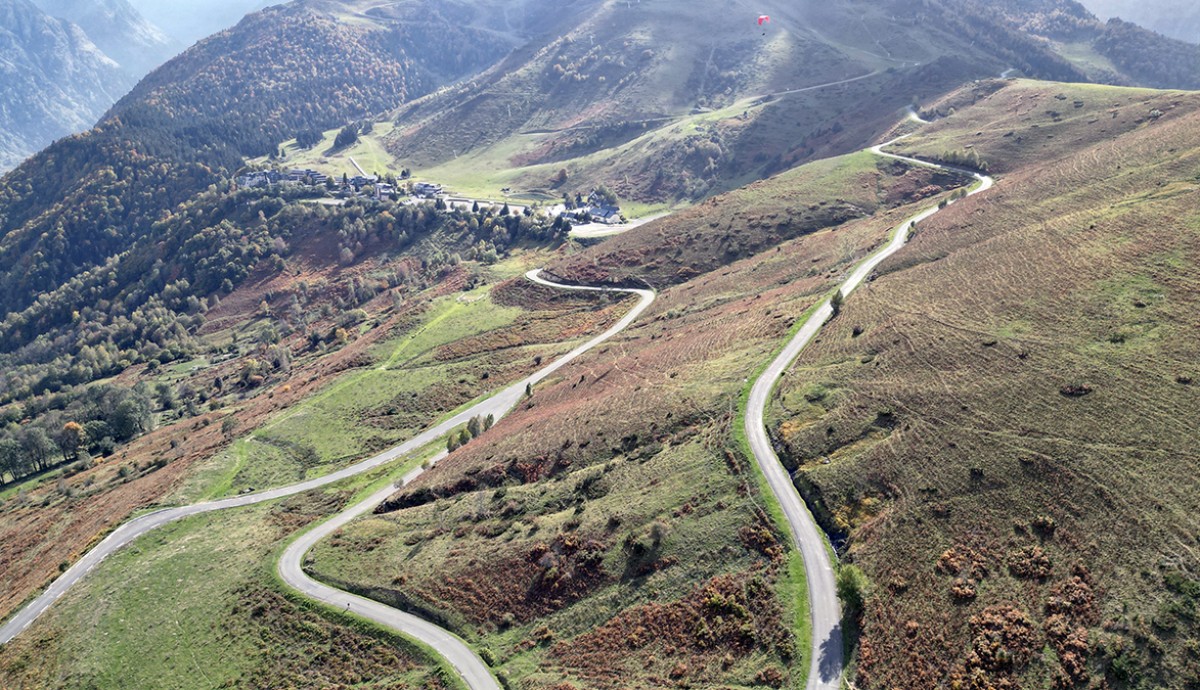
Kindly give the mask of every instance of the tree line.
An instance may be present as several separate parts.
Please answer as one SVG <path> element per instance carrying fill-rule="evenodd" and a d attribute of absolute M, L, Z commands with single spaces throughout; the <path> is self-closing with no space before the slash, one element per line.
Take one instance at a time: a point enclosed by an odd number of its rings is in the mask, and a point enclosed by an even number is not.
<path fill-rule="evenodd" d="M 151 430 L 153 422 L 154 395 L 145 384 L 130 389 L 113 385 L 98 385 L 70 393 L 47 397 L 7 408 L 0 419 L 0 485 L 8 484 L 66 463 L 89 465 L 96 455 L 110 455 L 117 447 Z M 158 403 L 175 405 L 174 392 L 160 393 Z"/>

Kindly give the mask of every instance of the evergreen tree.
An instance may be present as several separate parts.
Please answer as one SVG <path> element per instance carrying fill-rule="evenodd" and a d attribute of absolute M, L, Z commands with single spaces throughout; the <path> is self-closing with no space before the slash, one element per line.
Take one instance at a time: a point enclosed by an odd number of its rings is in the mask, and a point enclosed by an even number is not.
<path fill-rule="evenodd" d="M 357 125 L 351 124 L 343 128 L 336 137 L 334 142 L 335 148 L 340 149 L 348 148 L 358 142 L 359 132 Z"/>

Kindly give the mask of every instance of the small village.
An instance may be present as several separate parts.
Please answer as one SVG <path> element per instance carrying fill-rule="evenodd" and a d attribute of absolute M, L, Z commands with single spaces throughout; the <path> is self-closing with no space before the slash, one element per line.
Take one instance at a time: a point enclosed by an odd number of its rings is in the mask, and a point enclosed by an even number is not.
<path fill-rule="evenodd" d="M 481 199 L 474 199 L 453 195 L 440 184 L 422 181 L 401 182 L 391 177 L 381 178 L 376 175 L 359 174 L 354 176 L 343 174 L 341 179 L 310 169 L 292 169 L 287 171 L 272 169 L 244 173 L 234 180 L 239 189 L 267 189 L 274 186 L 302 186 L 324 191 L 323 198 L 340 203 L 357 198 L 413 204 L 440 200 L 450 208 L 508 205 L 512 212 L 524 213 L 528 207 Z M 612 202 L 612 197 L 594 190 L 585 198 L 579 194 L 572 200 L 542 208 L 551 217 L 562 217 L 577 224 L 619 225 L 626 222 L 620 207 Z"/>

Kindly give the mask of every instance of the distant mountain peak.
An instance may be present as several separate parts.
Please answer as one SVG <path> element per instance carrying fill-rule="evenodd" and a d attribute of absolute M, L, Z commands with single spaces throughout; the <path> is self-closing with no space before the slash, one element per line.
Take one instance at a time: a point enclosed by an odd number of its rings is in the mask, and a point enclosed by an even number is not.
<path fill-rule="evenodd" d="M 0 87 L 5 93 L 6 103 L 17 104 L 0 110 L 0 129 L 5 135 L 0 141 L 0 168 L 8 168 L 54 139 L 90 126 L 107 105 L 132 85 L 134 79 L 122 72 L 117 63 L 96 46 L 82 28 L 67 20 L 50 16 L 28 0 L 0 0 L 0 51 L 5 59 L 0 62 Z"/>
<path fill-rule="evenodd" d="M 117 61 L 125 71 L 135 78 L 139 78 L 169 58 L 172 53 L 170 42 L 163 32 L 144 18 L 127 0 L 35 0 L 37 5 L 47 14 L 68 20 L 82 27 L 92 41 L 110 57 Z"/>

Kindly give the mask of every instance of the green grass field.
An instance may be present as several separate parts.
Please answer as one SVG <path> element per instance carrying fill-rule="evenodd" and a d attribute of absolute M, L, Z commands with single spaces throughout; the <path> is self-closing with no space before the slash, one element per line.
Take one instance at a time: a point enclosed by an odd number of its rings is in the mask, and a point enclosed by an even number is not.
<path fill-rule="evenodd" d="M 318 476 L 402 441 L 480 395 L 499 386 L 511 369 L 521 370 L 536 357 L 550 358 L 571 344 L 542 344 L 531 342 L 512 349 L 498 342 L 504 348 L 493 353 L 483 346 L 464 358 L 439 359 L 439 347 L 519 326 L 528 315 L 523 309 L 495 305 L 485 287 L 435 300 L 414 325 L 369 350 L 373 364 L 340 377 L 303 402 L 283 412 L 197 469 L 174 499 L 181 503 L 220 497 L 248 488 L 262 489 Z M 517 259 L 496 268 L 501 276 L 523 268 L 525 261 Z"/>
<path fill-rule="evenodd" d="M 450 456 L 436 473 L 401 492 L 410 495 L 428 488 L 441 498 L 389 513 L 362 518 L 316 548 L 311 571 L 321 579 L 440 620 L 495 658 L 502 676 L 525 687 L 612 687 L 613 677 L 628 685 L 677 674 L 693 687 L 749 687 L 778 672 L 786 687 L 802 687 L 807 666 L 807 592 L 802 565 L 764 533 L 777 534 L 770 507 L 735 438 L 737 400 L 746 383 L 784 341 L 801 315 L 828 292 L 836 275 L 871 250 L 905 211 L 897 210 L 783 243 L 780 247 L 663 290 L 658 303 L 628 335 L 590 355 L 577 371 L 539 386 L 532 398 L 491 432 Z M 849 186 L 873 205 L 879 203 L 878 170 L 873 156 L 856 155 L 796 174 L 804 179 L 789 186 L 792 209 L 805 208 L 795 197 Z M 695 600 L 716 591 L 744 598 L 756 642 L 747 650 L 726 638 L 728 617 L 710 616 Z M 603 245 L 585 252 L 566 266 L 588 265 L 590 255 L 606 255 Z M 754 190 L 760 203 L 776 203 L 763 188 Z M 540 462 L 554 467 L 542 475 L 532 468 Z M 639 627 L 649 632 L 647 638 L 628 638 Z M 666 627 L 659 616 L 678 616 Z M 538 478 L 521 481 L 522 471 Z M 711 632 L 721 643 L 706 643 Z"/>
<path fill-rule="evenodd" d="M 294 138 L 279 145 L 285 156 L 277 163 L 289 168 L 313 169 L 330 176 L 340 178 L 343 174 L 352 177 L 360 174 L 353 163 L 357 162 L 367 174 L 387 175 L 391 174 L 398 177 L 405 166 L 388 153 L 382 142 L 395 127 L 391 122 L 374 123 L 371 133 L 361 135 L 356 143 L 343 149 L 336 148 L 335 140 L 341 128 L 324 131 L 322 141 L 310 149 L 300 149 Z M 271 161 L 264 157 L 247 161 L 255 165 L 265 165 Z"/>
<path fill-rule="evenodd" d="M 274 581 L 274 560 L 290 535 L 312 520 L 324 517 L 354 497 L 400 476 L 404 470 L 420 462 L 420 456 L 401 467 L 388 468 L 326 490 L 266 505 L 186 519 L 151 533 L 102 563 L 15 643 L 0 650 L 0 673 L 5 687 L 126 689 L 134 686 L 205 690 L 218 687 L 267 688 L 326 688 L 330 687 L 397 688 L 453 687 L 435 661 L 412 642 L 293 599 Z"/>

